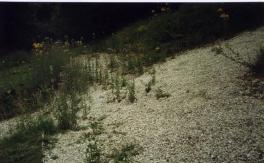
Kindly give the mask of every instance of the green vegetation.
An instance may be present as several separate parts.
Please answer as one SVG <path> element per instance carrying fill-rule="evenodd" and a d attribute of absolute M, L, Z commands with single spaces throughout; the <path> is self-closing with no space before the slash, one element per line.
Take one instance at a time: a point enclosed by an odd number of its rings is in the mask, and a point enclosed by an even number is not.
<path fill-rule="evenodd" d="M 243 6 L 231 7 L 226 7 L 220 4 L 215 5 L 209 4 L 207 5 L 183 5 L 179 7 L 179 9 L 173 12 L 170 11 L 156 14 L 147 19 L 139 21 L 115 33 L 107 39 L 98 43 L 97 41 L 92 47 L 95 51 L 111 53 L 118 56 L 111 56 L 111 61 L 109 65 L 111 69 L 115 69 L 121 66 L 124 74 L 130 73 L 131 74 L 142 74 L 144 66 L 150 66 L 155 63 L 163 61 L 170 56 L 174 57 L 174 55 L 184 50 L 203 45 L 221 38 L 225 39 L 249 27 L 244 24 L 249 24 L 248 21 L 253 21 L 252 26 L 257 25 L 256 23 L 258 18 L 249 20 L 241 13 L 247 13 L 252 16 L 254 15 L 258 15 L 257 12 L 249 11 L 251 9 Z M 226 15 L 232 15 L 229 20 L 221 18 L 218 12 L 219 7 L 223 9 Z"/>
<path fill-rule="evenodd" d="M 159 87 L 156 91 L 156 98 L 158 99 L 163 98 L 167 98 L 171 96 L 172 95 L 166 92 L 160 88 Z"/>
<path fill-rule="evenodd" d="M 52 144 L 55 140 L 51 137 L 57 130 L 54 122 L 52 118 L 41 116 L 35 119 L 31 117 L 22 118 L 18 123 L 15 129 L 10 137 L 6 137 L 0 140 L 0 162 L 14 162 L 29 163 L 27 162 L 37 163 L 42 162 L 43 152 L 44 149 L 52 148 Z"/>
<path fill-rule="evenodd" d="M 31 120 L 28 118 L 21 120 L 13 132 L 10 136 L 0 140 L 0 162 L 41 162 L 43 155 L 43 150 L 49 148 L 49 144 L 53 142 L 52 135 L 64 130 L 72 130 L 78 128 L 78 118 L 77 113 L 83 108 L 83 119 L 88 119 L 88 113 L 92 105 L 88 107 L 82 103 L 82 95 L 87 92 L 91 86 L 100 85 L 105 89 L 111 89 L 114 96 L 114 101 L 121 102 L 127 95 L 129 103 L 133 103 L 137 100 L 136 96 L 134 76 L 143 74 L 147 67 L 156 63 L 162 61 L 178 52 L 201 45 L 217 39 L 227 37 L 243 29 L 238 28 L 239 22 L 233 21 L 226 22 L 219 17 L 216 12 L 219 6 L 212 6 L 208 5 L 202 6 L 184 5 L 175 12 L 166 12 L 141 21 L 114 34 L 106 40 L 93 46 L 83 45 L 82 41 L 70 42 L 66 39 L 62 42 L 53 42 L 52 39 L 46 39 L 42 42 L 33 44 L 32 53 L 18 52 L 11 57 L 1 59 L 0 66 L 0 75 L 5 77 L 0 83 L 0 120 L 6 119 L 19 114 L 25 114 L 33 112 L 47 104 L 51 105 L 51 110 L 45 110 L 46 115 L 37 116 Z M 91 120 L 89 123 L 92 131 L 86 134 L 84 138 L 88 141 L 87 145 L 85 162 L 92 163 L 97 163 L 106 160 L 101 144 L 97 138 L 104 130 L 101 122 Z M 260 48 L 254 63 L 245 62 L 238 52 L 234 51 L 230 46 L 226 45 L 225 49 L 220 46 L 213 48 L 212 51 L 219 55 L 223 55 L 236 62 L 249 68 L 254 75 L 263 77 L 264 71 L 264 49 Z M 123 146 L 120 150 L 115 149 L 109 158 L 116 162 L 132 162 L 132 157 L 139 154 L 139 150 L 135 145 L 132 144 Z M 150 71 L 151 79 L 145 86 L 145 92 L 149 93 L 156 82 L 156 73 L 154 68 Z M 155 94 L 157 99 L 170 97 L 171 95 L 158 87 Z M 110 53 L 105 64 L 95 52 L 95 51 L 101 51 Z M 199 96 L 206 96 L 206 92 L 200 92 Z M 54 103 L 49 104 L 54 97 Z M 52 118 L 51 118 L 54 116 L 56 124 Z M 124 91 L 128 92 L 123 96 Z M 98 47 L 102 49 L 95 49 Z"/>
<path fill-rule="evenodd" d="M 151 77 L 151 79 L 145 86 L 145 92 L 148 93 L 150 92 L 152 88 L 151 88 L 153 84 L 154 86 L 156 82 L 156 78 L 155 73 L 156 73 L 155 68 L 153 68 L 150 73 Z"/>
<path fill-rule="evenodd" d="M 139 153 L 141 149 L 137 146 L 134 144 L 127 144 L 123 146 L 122 147 L 120 150 L 115 149 L 113 153 L 109 156 L 113 159 L 114 163 L 128 163 L 133 162 L 133 157 L 139 154 Z"/>
<path fill-rule="evenodd" d="M 0 81 L 0 120 L 12 117 L 18 114 L 23 114 L 26 108 L 27 112 L 34 111 L 48 102 L 53 95 L 55 90 L 58 89 L 59 84 L 62 83 L 62 80 L 67 81 L 67 85 L 71 87 L 74 85 L 78 91 L 85 91 L 86 84 L 84 79 L 80 80 L 79 77 L 86 78 L 88 77 L 83 74 L 87 73 L 77 64 L 71 64 L 72 60 L 71 58 L 77 55 L 83 54 L 88 49 L 83 45 L 74 46 L 70 48 L 66 41 L 64 44 L 55 42 L 52 42 L 52 40 L 47 38 L 46 40 L 41 43 L 36 43 L 32 51 L 32 56 L 25 62 L 21 63 L 21 65 L 13 64 L 16 63 L 13 59 L 9 61 L 5 60 L 5 64 L 9 63 L 8 66 L 10 67 L 0 71 L 0 75 L 6 77 Z M 66 72 L 68 80 L 64 80 L 63 72 Z M 75 80 L 77 75 L 79 80 Z M 27 54 L 28 57 L 31 54 Z M 75 83 L 72 83 L 74 79 Z M 70 66 L 65 66 L 70 64 Z M 84 83 L 80 83 L 80 81 Z"/>
<path fill-rule="evenodd" d="M 90 141 L 88 144 L 86 150 L 86 157 L 85 162 L 88 163 L 99 163 L 101 161 L 102 153 L 101 155 L 101 150 L 98 146 L 98 144 L 96 141 L 92 143 Z"/>
<path fill-rule="evenodd" d="M 128 89 L 128 98 L 129 102 L 133 103 L 136 99 L 135 92 L 135 83 L 133 79 L 132 83 L 129 84 Z"/>
<path fill-rule="evenodd" d="M 59 129 L 65 130 L 68 129 L 73 129 L 76 127 L 77 123 L 77 112 L 80 110 L 79 105 L 81 99 L 76 96 L 72 95 L 62 94 L 55 100 L 57 100 L 54 107 L 55 115 L 55 116 L 58 121 L 58 125 Z"/>
<path fill-rule="evenodd" d="M 251 57 L 251 55 L 249 54 L 247 54 L 247 58 L 243 58 L 240 53 L 234 50 L 229 44 L 225 44 L 224 48 L 220 45 L 218 45 L 212 48 L 211 50 L 217 55 L 222 55 L 227 58 L 231 60 L 236 63 L 246 67 L 249 68 L 251 74 L 255 76 L 255 77 L 259 77 L 263 76 L 264 72 L 264 63 L 263 65 L 264 59 L 264 49 L 261 45 L 257 51 L 257 55 L 256 53 L 255 58 Z"/>

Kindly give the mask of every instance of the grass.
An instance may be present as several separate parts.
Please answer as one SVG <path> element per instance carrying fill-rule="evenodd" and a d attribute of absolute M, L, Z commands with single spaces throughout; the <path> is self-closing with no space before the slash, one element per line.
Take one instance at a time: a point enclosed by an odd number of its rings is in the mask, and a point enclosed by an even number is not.
<path fill-rule="evenodd" d="M 104 130 L 104 129 L 101 123 L 101 121 L 102 119 L 95 120 L 95 119 L 91 122 L 90 127 L 92 131 L 93 132 L 86 133 L 84 136 L 84 138 L 87 142 L 88 140 L 85 152 L 85 158 L 84 162 L 87 163 L 97 163 L 104 162 L 104 156 L 102 152 L 102 146 L 99 141 L 98 139 L 97 141 L 97 136 L 102 134 Z"/>
<path fill-rule="evenodd" d="M 9 58 L 3 58 L 4 62 L 0 66 L 6 66 L 6 68 L 0 70 L 0 75 L 5 77 L 0 82 L 0 120 L 9 118 L 14 116 L 20 114 L 24 113 L 24 108 L 27 108 L 27 111 L 31 112 L 36 110 L 43 105 L 48 102 L 53 95 L 54 91 L 58 88 L 58 85 L 61 81 L 61 76 L 60 76 L 63 71 L 68 71 L 65 73 L 74 78 L 78 75 L 81 77 L 85 77 L 84 73 L 86 73 L 85 71 L 76 65 L 70 67 L 70 69 L 67 69 L 66 65 L 68 65 L 71 60 L 71 58 L 77 55 L 86 53 L 87 48 L 84 48 L 84 46 L 77 46 L 70 48 L 63 45 L 58 45 L 47 41 L 43 42 L 45 49 L 38 50 L 33 49 L 33 53 L 22 54 L 27 56 L 27 58 L 23 60 L 21 58 L 20 53 L 13 54 L 11 60 L 9 56 Z M 75 86 L 75 90 L 81 90 L 86 91 L 82 87 L 88 85 L 83 82 L 87 80 L 78 78 L 82 83 L 69 83 Z M 12 92 L 11 96 L 9 92 Z M 76 82 L 78 80 L 73 80 Z M 14 59 L 17 57 L 17 60 Z M 69 80 L 66 81 L 70 82 Z"/>
<path fill-rule="evenodd" d="M 225 44 L 225 47 L 219 46 L 221 45 L 216 46 L 211 49 L 212 51 L 213 52 L 218 55 L 222 55 L 227 58 L 231 60 L 236 63 L 246 67 L 249 68 L 251 74 L 252 74 L 256 77 L 263 77 L 264 75 L 264 47 L 259 47 L 254 58 L 250 57 L 250 54 L 246 54 L 248 55 L 247 57 L 248 59 L 243 58 L 240 53 L 234 50 L 229 44 Z M 223 50 L 225 49 L 226 51 Z"/>
<path fill-rule="evenodd" d="M 142 74 L 144 66 L 150 66 L 158 62 L 164 61 L 167 57 L 172 56 L 181 51 L 203 45 L 216 40 L 220 38 L 225 39 L 234 35 L 242 30 L 260 25 L 262 21 L 259 17 L 260 8 L 256 7 L 251 7 L 246 5 L 228 6 L 221 4 L 207 4 L 199 5 L 181 5 L 175 12 L 164 12 L 157 15 L 156 14 L 149 18 L 135 23 L 113 34 L 107 39 L 103 41 L 95 43 L 94 48 L 95 51 L 111 53 L 112 54 L 117 54 L 118 61 L 122 63 L 124 72 L 125 73 L 137 74 L 136 73 Z M 217 13 L 217 9 L 221 7 L 231 15 L 232 15 L 230 21 L 226 22 L 221 19 Z M 119 67 L 114 58 L 117 56 L 111 56 L 110 68 L 114 68 Z M 253 19 L 248 19 L 247 14 Z M 96 49 L 96 47 L 100 47 L 100 49 Z"/>
<path fill-rule="evenodd" d="M 81 98 L 75 94 L 80 94 L 84 92 L 91 86 L 95 84 L 103 84 L 106 89 L 109 85 L 115 95 L 118 102 L 122 101 L 121 94 L 121 89 L 127 86 L 128 94 L 128 100 L 132 103 L 136 101 L 135 88 L 134 80 L 130 83 L 122 76 L 114 75 L 114 73 L 129 74 L 138 75 L 143 73 L 145 67 L 161 61 L 165 61 L 167 57 L 171 56 L 180 51 L 202 45 L 218 38 L 225 38 L 246 28 L 247 27 L 238 27 L 242 24 L 251 24 L 247 18 L 240 17 L 237 22 L 236 17 L 241 16 L 237 13 L 243 13 L 245 9 L 239 10 L 235 8 L 231 8 L 232 20 L 227 25 L 217 16 L 216 11 L 220 5 L 206 5 L 202 6 L 196 5 L 182 5 L 176 12 L 170 13 L 164 13 L 141 21 L 123 29 L 96 46 L 101 48 L 96 51 L 110 51 L 108 67 L 111 73 L 107 70 L 103 70 L 97 58 L 92 56 L 84 66 L 73 58 L 77 55 L 87 54 L 91 50 L 81 45 L 72 45 L 66 46 L 48 42 L 44 43 L 46 48 L 41 53 L 29 58 L 27 53 L 20 53 L 14 54 L 15 58 L 19 56 L 25 56 L 27 57 L 17 58 L 1 59 L 0 68 L 1 68 L 0 75 L 6 78 L 0 81 L 0 114 L 6 114 L 0 119 L 4 119 L 15 115 L 20 114 L 19 109 L 33 110 L 40 106 L 49 102 L 49 100 L 57 90 L 61 92 L 57 98 L 54 107 L 55 117 L 58 122 L 58 126 L 55 126 L 53 120 L 47 117 L 41 117 L 36 120 L 27 120 L 20 123 L 11 136 L 0 140 L 0 162 L 41 162 L 46 145 L 52 142 L 51 136 L 59 130 L 75 129 L 77 126 L 77 113 L 81 107 Z M 101 146 L 96 137 L 103 132 L 102 126 L 97 122 L 91 122 L 91 126 L 92 132 L 88 138 L 86 154 L 86 162 L 101 162 L 105 156 L 103 156 Z M 115 150 L 111 156 L 113 162 L 132 162 L 132 157 L 140 154 L 135 145 L 131 144 L 123 146 L 120 150 Z M 252 73 L 258 76 L 263 76 L 263 62 L 264 50 L 261 48 L 254 63 L 250 64 L 240 59 L 238 53 L 227 47 L 230 53 L 234 54 L 235 58 L 230 58 L 249 67 Z M 145 92 L 150 92 L 156 81 L 155 70 L 153 69 L 151 81 L 146 85 Z M 170 94 L 158 88 L 155 95 L 157 99 L 170 97 Z M 219 47 L 212 50 L 218 54 L 223 53 L 223 49 Z M 251 14 L 255 17 L 260 16 L 256 13 Z"/>
<path fill-rule="evenodd" d="M 0 140 L 0 162 L 7 163 L 14 163 L 18 162 L 25 163 L 37 163 L 42 162 L 43 154 L 43 150 L 47 149 L 52 147 L 52 142 L 53 144 L 55 140 L 51 136 L 56 133 L 57 129 L 54 122 L 51 118 L 41 116 L 36 119 L 27 118 L 23 119 L 17 124 L 16 128 L 13 132 L 10 137 L 6 137 Z"/>
<path fill-rule="evenodd" d="M 150 92 L 152 88 L 151 88 L 154 84 L 155 86 L 156 80 L 156 72 L 155 68 L 152 68 L 150 72 L 151 78 L 151 79 L 145 86 L 145 92 L 148 93 Z"/>
<path fill-rule="evenodd" d="M 56 102 L 54 108 L 55 116 L 58 121 L 58 128 L 64 130 L 70 129 L 74 129 L 77 125 L 77 113 L 80 109 L 79 104 L 81 100 L 79 97 L 74 95 L 61 94 L 56 98 Z"/>

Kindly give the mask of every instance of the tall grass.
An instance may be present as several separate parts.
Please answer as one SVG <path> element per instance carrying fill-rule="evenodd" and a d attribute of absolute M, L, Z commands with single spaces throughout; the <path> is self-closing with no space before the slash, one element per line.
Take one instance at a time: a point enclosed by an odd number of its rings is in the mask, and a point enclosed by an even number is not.
<path fill-rule="evenodd" d="M 37 118 L 27 117 L 23 118 L 18 122 L 15 129 L 12 133 L 11 136 L 0 139 L 0 162 L 7 163 L 15 163 L 19 162 L 24 163 L 32 162 L 33 163 L 42 162 L 43 154 L 43 150 L 53 147 L 50 145 L 55 141 L 51 136 L 57 131 L 54 121 L 48 117 L 41 116 Z"/>
<path fill-rule="evenodd" d="M 96 47 L 100 47 L 97 51 L 102 51 L 114 54 L 118 54 L 118 58 L 121 63 L 126 63 L 124 72 L 134 73 L 139 71 L 142 72 L 141 67 L 151 65 L 158 62 L 163 61 L 169 56 L 173 56 L 177 53 L 187 49 L 197 47 L 221 38 L 224 39 L 228 38 L 241 31 L 251 27 L 255 27 L 263 23 L 263 12 L 260 5 L 259 7 L 252 5 L 240 5 L 232 6 L 234 5 L 215 4 L 191 5 L 182 5 L 174 12 L 161 13 L 158 15 L 154 15 L 149 18 L 138 22 L 115 33 L 104 41 L 101 41 L 100 46 L 96 45 Z M 222 7 L 225 12 L 231 16 L 229 21 L 222 20 L 217 12 L 217 10 Z M 137 57 L 132 56 L 124 57 L 123 56 L 128 54 L 136 54 Z"/>

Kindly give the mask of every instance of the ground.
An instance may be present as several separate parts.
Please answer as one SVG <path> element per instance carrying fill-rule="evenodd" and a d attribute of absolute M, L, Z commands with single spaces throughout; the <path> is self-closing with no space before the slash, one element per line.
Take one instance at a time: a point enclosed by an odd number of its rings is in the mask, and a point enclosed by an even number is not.
<path fill-rule="evenodd" d="M 141 147 L 139 155 L 135 156 L 133 162 L 147 163 L 180 162 L 257 162 L 264 162 L 264 102 L 263 98 L 254 96 L 250 94 L 245 93 L 246 89 L 243 85 L 244 81 L 242 76 L 248 72 L 248 68 L 233 61 L 223 55 L 214 53 L 212 49 L 216 44 L 215 44 L 187 51 L 176 55 L 174 59 L 169 59 L 165 62 L 154 65 L 156 72 L 156 83 L 148 94 L 145 91 L 145 85 L 151 79 L 151 75 L 147 73 L 140 76 L 135 79 L 136 96 L 136 101 L 132 104 L 125 99 L 120 102 L 114 102 L 110 100 L 112 95 L 111 90 L 104 90 L 100 87 L 94 87 L 91 91 L 91 100 L 86 98 L 89 103 L 92 101 L 91 109 L 86 118 L 81 118 L 78 123 L 83 129 L 57 134 L 58 141 L 53 149 L 45 152 L 44 162 L 83 162 L 85 155 L 85 151 L 87 144 L 81 141 L 84 134 L 90 131 L 85 127 L 90 125 L 92 119 L 98 121 L 102 126 L 102 133 L 98 135 L 97 140 L 102 143 L 104 153 L 110 153 L 115 148 L 119 148 L 125 144 L 135 144 Z M 260 45 L 263 45 L 264 31 L 263 27 L 251 32 L 245 32 L 227 41 L 218 41 L 217 45 L 223 47 L 227 44 L 240 54 L 243 59 L 251 61 Z M 163 98 L 157 99 L 155 95 L 157 89 L 161 89 L 169 95 Z M 0 124 L 1 132 L 8 122 L 4 122 Z"/>

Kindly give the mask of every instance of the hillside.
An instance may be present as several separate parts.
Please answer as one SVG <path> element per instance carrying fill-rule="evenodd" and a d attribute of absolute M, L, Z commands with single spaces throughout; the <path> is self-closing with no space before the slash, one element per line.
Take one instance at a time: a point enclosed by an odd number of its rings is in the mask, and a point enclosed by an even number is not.
<path fill-rule="evenodd" d="M 174 12 L 172 6 L 165 4 L 156 10 L 151 10 L 151 16 L 129 25 L 124 28 L 113 33 L 111 31 L 100 40 L 85 43 L 85 39 L 75 40 L 68 36 L 60 40 L 46 37 L 42 40 L 35 40 L 30 51 L 11 52 L 7 56 L 0 59 L 0 75 L 4 77 L 0 82 L 0 162 L 7 163 L 19 162 L 24 163 L 55 162 L 115 163 L 134 162 L 146 163 L 159 162 L 264 162 L 264 110 L 264 27 L 259 27 L 263 22 L 263 4 L 247 4 L 233 5 L 229 4 L 181 5 Z M 62 29 L 61 35 L 69 31 L 76 34 L 74 38 L 82 34 L 82 30 L 94 39 L 98 36 L 92 29 L 101 25 L 101 21 L 89 30 L 77 23 L 75 28 Z M 108 24 L 121 28 L 121 26 L 109 20 Z M 57 19 L 70 23 L 58 15 Z M 103 25 L 97 32 L 109 27 Z M 73 16 L 72 21 L 80 13 L 76 12 Z M 49 25 L 51 32 L 59 27 L 53 28 Z M 42 33 L 48 31 L 39 29 Z M 103 15 L 108 13 L 99 11 Z M 35 35 L 33 31 L 31 36 Z"/>
<path fill-rule="evenodd" d="M 101 133 L 96 136 L 104 154 L 115 148 L 120 149 L 122 145 L 133 144 L 140 147 L 134 161 L 145 163 L 155 162 L 264 162 L 264 137 L 263 133 L 264 125 L 264 107 L 263 94 L 253 96 L 245 86 L 245 81 L 241 78 L 249 71 L 246 67 L 236 63 L 221 54 L 216 54 L 211 50 L 216 44 L 204 47 L 198 48 L 191 50 L 185 52 L 173 59 L 169 59 L 164 63 L 154 65 L 156 72 L 156 83 L 148 94 L 145 91 L 145 85 L 152 77 L 147 73 L 143 74 L 135 79 L 136 96 L 137 101 L 132 104 L 125 100 L 118 103 L 110 100 L 112 95 L 111 91 L 102 89 L 99 87 L 92 89 L 92 100 L 87 100 L 92 102 L 91 109 L 88 115 L 88 119 L 80 119 L 78 123 L 84 129 L 77 131 L 71 131 L 58 135 L 58 141 L 55 145 L 55 148 L 50 151 L 46 152 L 45 162 L 80 162 L 84 159 L 86 144 L 79 142 L 85 134 L 91 132 L 91 128 L 85 129 L 93 120 L 101 125 L 100 128 Z M 245 32 L 227 41 L 219 42 L 218 46 L 227 44 L 234 50 L 239 53 L 242 58 L 249 61 L 251 57 L 255 54 L 260 45 L 263 45 L 264 29 L 262 26 L 255 31 L 249 32 Z M 168 93 L 167 97 L 157 99 L 154 92 L 159 88 Z"/>

